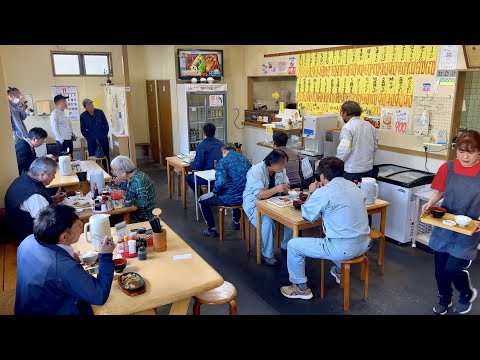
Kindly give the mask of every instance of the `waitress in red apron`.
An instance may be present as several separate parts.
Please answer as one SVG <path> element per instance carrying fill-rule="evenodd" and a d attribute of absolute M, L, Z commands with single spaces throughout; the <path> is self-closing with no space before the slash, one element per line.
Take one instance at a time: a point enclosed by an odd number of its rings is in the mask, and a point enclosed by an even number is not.
<path fill-rule="evenodd" d="M 472 286 L 468 268 L 477 255 L 477 247 L 480 241 L 480 225 L 474 234 L 470 236 L 437 227 L 434 227 L 428 245 L 434 250 L 435 274 L 440 300 L 433 308 L 434 314 L 445 315 L 452 306 L 452 282 L 461 295 L 454 309 L 454 313 L 463 314 L 470 312 L 473 302 L 477 296 L 477 290 Z M 451 214 L 468 216 L 474 220 L 479 218 L 480 212 L 480 133 L 472 129 L 463 133 L 458 139 L 456 147 L 457 159 L 443 164 L 438 171 L 430 187 L 435 190 L 433 197 L 423 206 L 422 210 L 426 211 L 436 203 L 443 198 L 442 206 Z"/>

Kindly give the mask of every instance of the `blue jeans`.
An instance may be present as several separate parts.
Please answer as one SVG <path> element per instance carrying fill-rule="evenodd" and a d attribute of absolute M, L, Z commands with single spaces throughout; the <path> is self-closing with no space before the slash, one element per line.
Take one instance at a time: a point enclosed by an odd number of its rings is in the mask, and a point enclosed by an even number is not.
<path fill-rule="evenodd" d="M 287 264 L 290 282 L 294 284 L 300 284 L 308 282 L 305 274 L 305 258 L 307 257 L 332 260 L 340 271 L 340 260 L 349 260 L 367 252 L 371 246 L 371 241 L 367 236 L 355 237 L 357 238 L 343 239 L 317 238 L 294 238 L 288 244 Z"/>
<path fill-rule="evenodd" d="M 209 229 L 215 228 L 215 223 L 211 207 L 214 206 L 221 206 L 225 204 L 219 197 L 212 192 L 201 196 L 200 195 L 199 202 L 200 208 L 205 221 Z M 240 209 L 233 209 L 233 220 L 238 224 L 241 214 Z"/>
<path fill-rule="evenodd" d="M 188 174 L 186 178 L 187 183 L 190 188 L 194 191 L 195 191 L 195 186 L 194 175 L 192 174 Z M 197 178 L 197 185 L 208 185 L 208 181 L 202 178 L 198 177 Z M 215 183 L 215 181 L 211 181 L 210 184 L 211 187 L 209 188 L 212 190 Z"/>
<path fill-rule="evenodd" d="M 261 247 L 262 255 L 267 258 L 271 258 L 274 257 L 274 253 L 273 249 L 274 245 L 275 225 L 275 221 L 267 216 L 262 214 L 261 219 L 262 219 L 261 230 Z M 280 246 L 284 249 L 287 249 L 287 245 L 293 236 L 293 230 L 285 226 L 284 229 L 284 236 Z M 253 213 L 253 218 L 248 218 L 254 227 L 256 227 L 256 210 Z"/>

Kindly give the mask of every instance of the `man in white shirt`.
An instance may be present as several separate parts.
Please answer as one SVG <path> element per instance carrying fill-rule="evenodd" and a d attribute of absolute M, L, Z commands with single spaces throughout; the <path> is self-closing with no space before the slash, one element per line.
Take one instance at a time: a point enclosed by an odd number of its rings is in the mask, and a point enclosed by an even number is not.
<path fill-rule="evenodd" d="M 67 100 L 69 97 L 61 94 L 54 96 L 54 101 L 55 107 L 50 116 L 51 127 L 54 134 L 59 154 L 59 155 L 66 154 L 72 154 L 73 150 L 73 142 L 78 138 L 73 131 L 71 121 L 68 114 L 66 98 Z"/>
<path fill-rule="evenodd" d="M 346 101 L 341 107 L 340 113 L 345 124 L 342 129 L 340 135 L 340 143 L 337 149 L 336 157 L 344 161 L 345 165 L 344 176 L 347 180 L 354 181 L 354 180 L 361 181 L 361 177 L 372 177 L 372 173 L 374 156 L 378 146 L 378 139 L 375 128 L 367 121 L 360 119 L 362 109 L 358 103 L 351 101 Z"/>
<path fill-rule="evenodd" d="M 31 164 L 28 172 L 24 172 L 16 179 L 13 182 L 8 189 L 5 196 L 5 203 L 6 211 L 9 223 L 18 243 L 19 243 L 33 232 L 33 221 L 41 209 L 52 203 L 62 201 L 65 196 L 61 195 L 51 196 L 46 188 L 53 180 L 56 173 L 57 165 L 55 161 L 48 157 L 40 157 Z"/>

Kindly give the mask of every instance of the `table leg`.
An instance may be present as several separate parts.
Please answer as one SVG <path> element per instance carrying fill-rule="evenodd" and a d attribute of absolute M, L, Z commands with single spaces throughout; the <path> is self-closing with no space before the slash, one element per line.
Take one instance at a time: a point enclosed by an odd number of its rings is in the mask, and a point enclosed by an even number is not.
<path fill-rule="evenodd" d="M 199 221 L 198 210 L 198 196 L 197 181 L 197 177 L 194 172 L 194 176 L 195 192 L 195 198 L 196 216 L 196 220 Z"/>
<path fill-rule="evenodd" d="M 277 248 L 280 248 L 280 224 L 277 222 L 275 222 L 275 237 Z"/>
<path fill-rule="evenodd" d="M 386 207 L 382 209 L 381 213 L 381 217 L 380 232 L 385 236 L 386 236 L 385 232 L 386 224 Z"/>
<path fill-rule="evenodd" d="M 256 250 L 257 260 L 257 264 L 261 264 L 261 243 L 262 239 L 261 236 L 261 213 L 257 207 L 256 209 Z"/>
<path fill-rule="evenodd" d="M 171 180 L 170 175 L 171 177 L 170 170 L 170 165 L 168 161 L 167 162 L 167 182 L 168 186 L 169 198 L 172 198 L 172 191 L 171 184 Z"/>
<path fill-rule="evenodd" d="M 298 225 L 294 225 L 293 230 L 293 238 L 295 238 L 299 237 L 299 232 Z"/>
<path fill-rule="evenodd" d="M 419 218 L 420 212 L 420 199 L 421 198 L 417 197 L 415 203 L 414 222 L 413 232 L 412 241 L 412 247 L 416 248 L 416 237 L 418 233 L 418 224 L 420 220 Z"/>
<path fill-rule="evenodd" d="M 130 212 L 125 213 L 123 214 L 123 218 L 126 223 L 126 224 L 130 224 Z"/>
<path fill-rule="evenodd" d="M 186 209 L 186 199 L 187 187 L 186 176 L 187 174 L 184 168 L 182 169 L 183 177 L 183 208 Z"/>
<path fill-rule="evenodd" d="M 178 182 L 178 197 L 182 196 L 181 195 L 181 172 L 178 172 L 177 178 Z"/>
<path fill-rule="evenodd" d="M 170 310 L 169 315 L 187 315 L 188 310 L 191 297 L 188 297 L 188 298 L 180 300 L 176 302 L 172 303 Z"/>

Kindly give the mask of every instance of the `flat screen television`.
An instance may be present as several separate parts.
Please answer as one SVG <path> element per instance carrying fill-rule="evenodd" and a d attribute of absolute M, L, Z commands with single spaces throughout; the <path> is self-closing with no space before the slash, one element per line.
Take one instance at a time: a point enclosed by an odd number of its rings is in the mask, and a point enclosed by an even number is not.
<path fill-rule="evenodd" d="M 219 81 L 223 76 L 223 50 L 197 50 L 177 49 L 178 65 L 179 80 L 190 80 L 194 77 L 198 78 L 203 77 L 211 77 Z"/>

